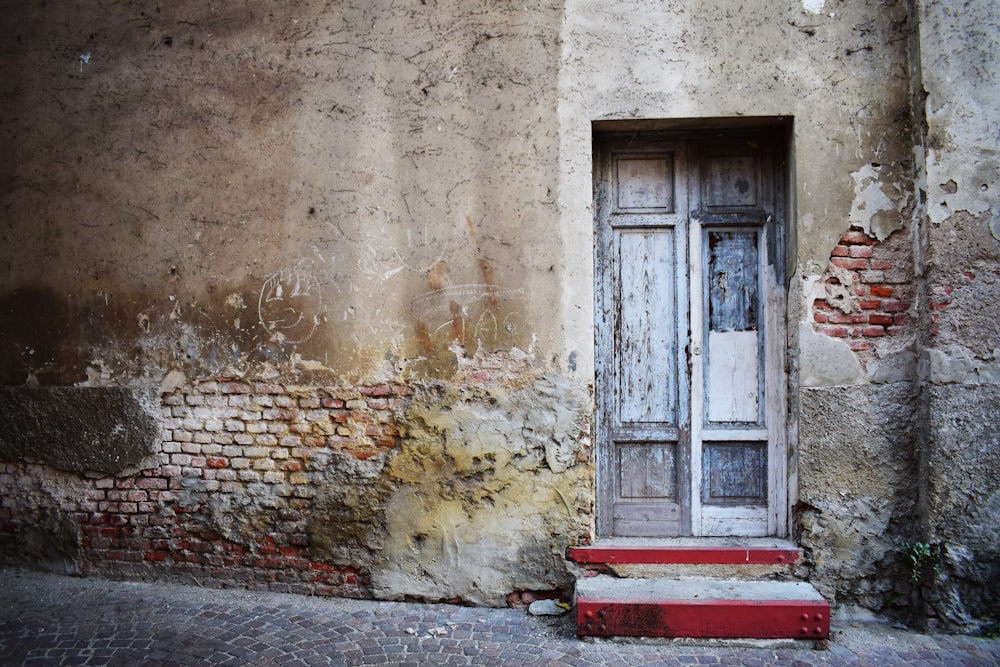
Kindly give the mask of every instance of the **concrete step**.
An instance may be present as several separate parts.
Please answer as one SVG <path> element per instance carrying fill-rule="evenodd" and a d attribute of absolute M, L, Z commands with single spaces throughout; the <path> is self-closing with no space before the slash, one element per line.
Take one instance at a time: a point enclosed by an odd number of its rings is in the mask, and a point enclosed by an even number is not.
<path fill-rule="evenodd" d="M 582 636 L 796 639 L 826 639 L 829 635 L 829 605 L 811 585 L 802 582 L 770 581 L 663 579 L 625 579 L 599 575 L 578 579 L 576 589 L 577 633 Z"/>

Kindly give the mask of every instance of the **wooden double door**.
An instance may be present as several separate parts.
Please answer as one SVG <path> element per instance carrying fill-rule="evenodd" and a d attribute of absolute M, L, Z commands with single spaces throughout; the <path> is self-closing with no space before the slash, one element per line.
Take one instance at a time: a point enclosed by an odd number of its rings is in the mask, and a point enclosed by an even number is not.
<path fill-rule="evenodd" d="M 597 530 L 600 537 L 750 536 L 785 535 L 787 517 L 784 242 L 784 172 L 780 136 L 768 131 L 603 134 L 595 136 L 595 275 L 597 398 Z"/>

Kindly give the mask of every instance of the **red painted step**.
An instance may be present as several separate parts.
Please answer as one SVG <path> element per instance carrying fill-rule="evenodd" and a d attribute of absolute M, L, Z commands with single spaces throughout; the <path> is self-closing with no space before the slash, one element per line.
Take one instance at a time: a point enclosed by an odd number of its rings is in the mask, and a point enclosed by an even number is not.
<path fill-rule="evenodd" d="M 611 543 L 569 548 L 569 555 L 574 561 L 583 564 L 739 564 L 790 565 L 800 557 L 800 550 L 790 546 L 737 546 L 727 545 L 691 546 L 687 545 L 671 546 L 661 544 L 655 545 L 643 545 L 623 544 L 615 542 Z"/>
<path fill-rule="evenodd" d="M 577 580 L 577 631 L 580 636 L 685 637 L 699 638 L 824 639 L 829 636 L 829 605 L 811 585 L 802 582 L 673 580 L 663 579 L 621 579 L 600 576 Z"/>

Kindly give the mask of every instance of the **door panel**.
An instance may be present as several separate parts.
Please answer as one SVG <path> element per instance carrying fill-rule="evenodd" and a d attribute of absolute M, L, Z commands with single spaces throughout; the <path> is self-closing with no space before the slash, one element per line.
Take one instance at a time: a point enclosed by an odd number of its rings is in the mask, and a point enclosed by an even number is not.
<path fill-rule="evenodd" d="M 693 133 L 606 135 L 595 147 L 595 303 L 597 315 L 597 528 L 599 536 L 782 535 L 785 529 L 783 294 L 781 272 L 779 189 L 771 150 L 772 140 L 733 131 L 708 135 Z"/>
<path fill-rule="evenodd" d="M 702 161 L 702 202 L 706 211 L 721 210 L 751 210 L 758 207 L 760 199 L 760 174 L 759 153 L 738 155 L 713 152 L 705 155 Z"/>
<path fill-rule="evenodd" d="M 766 442 L 710 442 L 703 445 L 702 463 L 703 467 L 702 502 L 706 504 L 765 504 L 767 500 L 766 477 Z"/>
<path fill-rule="evenodd" d="M 755 230 L 736 231 L 724 230 L 711 230 L 707 232 L 708 322 L 708 330 L 721 332 L 732 331 L 748 331 L 757 329 L 759 301 L 758 297 L 759 285 L 757 234 Z"/>
<path fill-rule="evenodd" d="M 676 268 L 673 230 L 669 228 L 653 229 L 628 229 L 614 233 L 620 252 L 617 263 L 619 275 L 619 313 L 615 348 L 617 353 L 616 374 L 620 381 L 616 401 L 620 424 L 663 424 L 676 425 L 677 391 L 676 371 L 677 361 L 677 333 L 674 320 L 676 299 L 674 280 Z"/>
<path fill-rule="evenodd" d="M 621 212 L 632 212 L 649 211 L 670 212 L 674 211 L 674 155 L 669 152 L 663 155 L 645 156 L 632 156 L 621 158 L 615 161 L 616 169 L 615 185 L 616 195 L 616 211 Z"/>
<path fill-rule="evenodd" d="M 729 331 L 721 332 L 709 330 L 708 335 L 706 361 L 706 394 L 707 422 L 712 423 L 757 423 L 759 415 L 759 344 L 757 331 Z"/>
<path fill-rule="evenodd" d="M 666 444 L 650 444 L 619 445 L 620 496 L 624 499 L 655 498 L 676 500 L 676 447 L 674 443 Z"/>

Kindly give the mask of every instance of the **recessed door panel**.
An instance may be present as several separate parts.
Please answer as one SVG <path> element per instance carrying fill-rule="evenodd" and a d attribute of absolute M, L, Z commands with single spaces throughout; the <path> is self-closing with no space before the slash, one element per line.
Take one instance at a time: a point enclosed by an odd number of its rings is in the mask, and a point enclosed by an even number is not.
<path fill-rule="evenodd" d="M 616 342 L 616 376 L 619 381 L 617 401 L 620 424 L 660 423 L 676 424 L 677 395 L 676 360 L 677 333 L 674 318 L 676 298 L 674 280 L 676 268 L 674 231 L 670 228 L 620 230 L 615 234 L 619 249 L 617 265 L 619 270 L 618 319 Z"/>
<path fill-rule="evenodd" d="M 676 443 L 655 443 L 645 444 L 619 445 L 620 496 L 624 499 L 649 499 L 654 498 L 676 500 Z"/>

